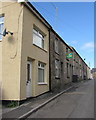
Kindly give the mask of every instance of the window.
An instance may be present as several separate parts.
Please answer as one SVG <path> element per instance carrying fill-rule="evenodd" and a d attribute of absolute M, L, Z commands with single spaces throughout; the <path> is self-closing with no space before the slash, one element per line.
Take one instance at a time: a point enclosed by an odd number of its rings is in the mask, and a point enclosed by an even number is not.
<path fill-rule="evenodd" d="M 80 69 L 80 77 L 81 75 L 81 67 Z"/>
<path fill-rule="evenodd" d="M 79 65 L 81 62 L 79 58 L 79 60 Z"/>
<path fill-rule="evenodd" d="M 61 62 L 61 73 L 63 70 L 63 62 Z"/>
<path fill-rule="evenodd" d="M 0 17 L 0 34 L 3 34 L 4 24 L 4 17 Z M 0 40 L 2 40 L 2 35 L 0 35 Z"/>
<path fill-rule="evenodd" d="M 68 69 L 68 63 L 66 64 L 67 66 L 67 77 L 69 77 L 69 69 L 68 71 L 69 67 Z"/>
<path fill-rule="evenodd" d="M 38 62 L 38 83 L 44 83 L 45 81 L 45 64 L 41 62 Z"/>
<path fill-rule="evenodd" d="M 44 48 L 44 37 L 40 32 L 35 29 L 33 29 L 33 44 L 34 44 L 40 47 L 40 48 Z"/>
<path fill-rule="evenodd" d="M 69 54 L 67 46 L 66 49 L 66 58 L 69 62 Z"/>
<path fill-rule="evenodd" d="M 56 37 L 55 42 L 55 52 L 58 53 L 59 53 L 58 43 L 58 39 Z"/>
<path fill-rule="evenodd" d="M 68 53 L 68 48 L 66 46 L 66 53 Z"/>
<path fill-rule="evenodd" d="M 55 76 L 56 78 L 60 78 L 60 61 L 59 60 L 55 60 Z"/>

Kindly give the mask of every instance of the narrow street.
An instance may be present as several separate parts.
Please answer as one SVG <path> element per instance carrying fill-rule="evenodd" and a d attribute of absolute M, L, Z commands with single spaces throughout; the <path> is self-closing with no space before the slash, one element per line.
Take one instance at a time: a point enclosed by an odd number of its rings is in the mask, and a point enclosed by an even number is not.
<path fill-rule="evenodd" d="M 94 118 L 94 80 L 90 80 L 88 81 L 87 81 L 83 83 L 79 86 L 78 87 L 73 89 L 74 90 L 69 91 L 66 93 L 62 94 L 62 95 L 51 102 L 36 112 L 29 116 L 29 118 Z"/>

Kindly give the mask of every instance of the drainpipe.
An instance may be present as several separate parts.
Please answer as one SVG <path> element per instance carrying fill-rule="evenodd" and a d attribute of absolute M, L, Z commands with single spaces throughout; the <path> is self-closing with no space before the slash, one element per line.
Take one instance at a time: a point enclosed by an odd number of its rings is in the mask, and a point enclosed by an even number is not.
<path fill-rule="evenodd" d="M 51 55 L 50 51 L 51 53 L 50 48 L 50 33 L 51 29 L 49 29 L 49 87 L 49 91 L 51 91 L 51 56 L 50 55 Z"/>

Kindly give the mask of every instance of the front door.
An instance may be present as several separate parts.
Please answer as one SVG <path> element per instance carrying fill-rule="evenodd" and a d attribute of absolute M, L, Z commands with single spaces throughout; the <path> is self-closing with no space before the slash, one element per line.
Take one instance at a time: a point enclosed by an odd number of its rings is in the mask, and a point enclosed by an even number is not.
<path fill-rule="evenodd" d="M 26 87 L 26 96 L 27 98 L 32 97 L 32 62 L 29 62 L 28 60 L 27 65 L 27 74 Z"/>

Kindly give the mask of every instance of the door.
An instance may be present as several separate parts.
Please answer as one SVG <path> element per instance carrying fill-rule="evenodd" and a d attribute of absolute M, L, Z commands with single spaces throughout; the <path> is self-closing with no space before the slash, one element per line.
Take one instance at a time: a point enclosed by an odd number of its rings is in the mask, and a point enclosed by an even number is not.
<path fill-rule="evenodd" d="M 32 62 L 29 62 L 28 60 L 27 65 L 27 74 L 26 87 L 26 96 L 27 98 L 32 97 Z"/>

